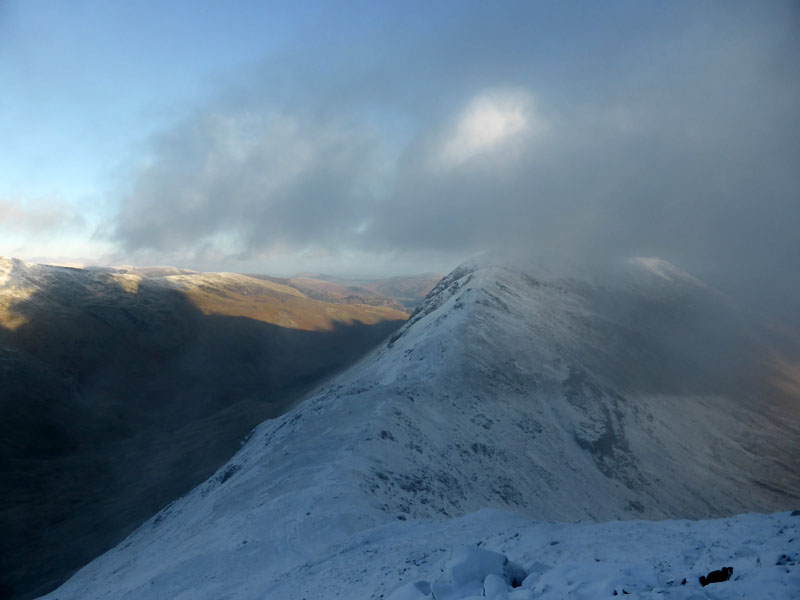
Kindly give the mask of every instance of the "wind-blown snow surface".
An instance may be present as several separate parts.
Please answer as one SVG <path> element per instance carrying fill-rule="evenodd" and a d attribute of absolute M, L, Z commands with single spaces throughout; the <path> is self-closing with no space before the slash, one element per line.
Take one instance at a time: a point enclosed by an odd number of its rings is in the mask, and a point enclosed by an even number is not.
<path fill-rule="evenodd" d="M 483 593 L 446 579 L 448 555 L 466 543 L 504 552 L 529 577 L 518 592 L 495 588 L 502 597 L 598 597 L 624 589 L 644 597 L 666 590 L 678 597 L 746 597 L 767 580 L 770 597 L 793 597 L 798 574 L 794 565 L 775 566 L 781 553 L 797 557 L 797 516 L 746 516 L 724 521 L 585 524 L 542 524 L 525 520 L 552 521 L 714 517 L 749 511 L 787 510 L 800 502 L 800 478 L 795 467 L 800 425 L 794 406 L 765 400 L 749 371 L 737 382 L 717 375 L 715 368 L 748 363 L 754 342 L 718 296 L 665 263 L 638 262 L 613 280 L 591 283 L 573 279 L 536 279 L 517 269 L 467 264 L 446 277 L 409 321 L 387 344 L 284 416 L 258 426 L 240 452 L 210 480 L 159 513 L 116 548 L 96 560 L 46 598 L 376 598 L 424 578 L 440 600 Z M 734 566 L 741 580 L 700 588 L 696 576 L 724 566 Z M 522 516 L 481 509 L 508 509 Z M 672 585 L 686 576 L 687 586 Z M 728 357 L 713 356 L 725 347 Z M 705 344 L 716 352 L 698 351 Z"/>

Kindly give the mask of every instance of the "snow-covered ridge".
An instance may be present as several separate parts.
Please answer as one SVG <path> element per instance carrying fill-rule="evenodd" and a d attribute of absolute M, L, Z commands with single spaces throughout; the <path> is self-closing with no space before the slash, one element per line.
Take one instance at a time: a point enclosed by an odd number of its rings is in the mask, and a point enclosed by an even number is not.
<path fill-rule="evenodd" d="M 422 571 L 390 564 L 400 555 L 421 565 L 416 549 L 436 545 L 445 553 L 470 539 L 487 542 L 510 516 L 484 512 L 458 520 L 444 520 L 488 508 L 509 510 L 538 520 L 565 521 L 724 516 L 746 511 L 771 511 L 792 508 L 800 496 L 800 478 L 790 458 L 800 439 L 798 415 L 778 413 L 765 398 L 727 397 L 727 389 L 698 380 L 695 354 L 674 356 L 674 340 L 653 339 L 678 327 L 696 305 L 714 301 L 687 289 L 653 298 L 649 281 L 611 282 L 601 288 L 576 279 L 542 278 L 517 269 L 469 263 L 442 280 L 408 322 L 387 344 L 308 398 L 292 412 L 258 427 L 238 454 L 210 480 L 160 513 L 117 547 L 85 568 L 49 598 L 218 598 L 293 597 L 333 597 L 360 581 L 352 597 L 379 597 Z M 524 555 L 526 546 L 539 548 L 536 524 L 527 523 L 531 535 L 508 556 L 534 573 L 533 554 Z M 640 548 L 655 544 L 662 530 L 655 526 L 642 534 Z M 507 591 L 508 597 L 553 597 L 533 584 L 528 593 Z M 388 550 L 396 536 L 409 536 L 404 550 Z M 680 367 L 686 372 L 686 381 L 669 381 Z M 576 537 L 572 551 L 579 557 L 585 544 Z M 620 582 L 614 577 L 604 579 L 605 589 Z M 362 574 L 354 579 L 342 578 L 355 569 Z M 588 570 L 590 580 L 607 572 Z M 667 584 L 658 580 L 647 593 Z M 337 581 L 320 577 L 319 568 Z"/>

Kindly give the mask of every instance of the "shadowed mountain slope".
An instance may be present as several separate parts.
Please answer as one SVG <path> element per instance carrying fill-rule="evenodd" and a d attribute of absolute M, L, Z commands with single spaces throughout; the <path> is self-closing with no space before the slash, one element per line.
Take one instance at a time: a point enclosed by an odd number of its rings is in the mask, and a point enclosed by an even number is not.
<path fill-rule="evenodd" d="M 0 598 L 28 598 L 53 588 L 86 562 L 112 546 L 153 513 L 212 474 L 237 449 L 243 436 L 264 419 L 278 416 L 324 378 L 345 367 L 397 328 L 408 315 L 394 308 L 326 303 L 256 280 L 228 274 L 189 274 L 160 269 L 144 274 L 112 269 L 88 270 L 27 264 L 16 260 L 0 259 L 0 552 Z"/>
<path fill-rule="evenodd" d="M 380 581 L 378 588 L 360 589 L 359 596 L 379 598 L 406 570 L 385 562 L 379 577 L 370 571 L 372 554 L 365 554 L 342 582 L 332 575 L 338 556 L 412 532 L 425 537 L 425 519 L 443 520 L 487 508 L 507 510 L 538 520 L 582 520 L 699 518 L 792 508 L 800 501 L 800 482 L 795 453 L 800 444 L 800 407 L 790 388 L 774 385 L 776 357 L 793 366 L 799 357 L 796 337 L 739 310 L 727 299 L 664 261 L 645 258 L 599 274 L 566 277 L 488 264 L 466 263 L 441 281 L 405 325 L 383 346 L 329 382 L 287 414 L 256 429 L 243 449 L 209 480 L 147 522 L 118 547 L 91 563 L 49 598 L 164 598 L 182 594 L 191 598 L 328 597 L 351 590 L 356 581 Z M 406 564 L 427 560 L 409 546 Z"/>

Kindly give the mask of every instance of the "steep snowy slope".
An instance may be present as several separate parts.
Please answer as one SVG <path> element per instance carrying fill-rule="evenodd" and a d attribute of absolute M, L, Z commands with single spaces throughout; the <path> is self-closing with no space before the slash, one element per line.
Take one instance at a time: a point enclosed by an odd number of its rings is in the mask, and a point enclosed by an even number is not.
<path fill-rule="evenodd" d="M 418 520 L 456 516 L 486 508 L 508 509 L 538 520 L 609 519 L 724 516 L 739 512 L 785 510 L 800 502 L 800 478 L 795 466 L 800 427 L 796 405 L 770 389 L 758 361 L 769 356 L 764 338 L 719 295 L 664 262 L 634 262 L 600 279 L 535 278 L 520 269 L 466 264 L 441 281 L 410 320 L 385 345 L 284 416 L 258 426 L 240 452 L 210 480 L 160 513 L 118 546 L 86 567 L 49 598 L 236 598 L 291 597 L 305 577 L 373 534 L 384 541 L 387 527 L 446 536 L 447 526 L 421 525 Z M 378 597 L 375 586 L 350 597 Z M 369 559 L 362 556 L 356 568 L 370 571 Z M 322 586 L 313 597 L 335 597 Z M 482 521 L 481 540 L 489 536 L 489 525 Z"/>

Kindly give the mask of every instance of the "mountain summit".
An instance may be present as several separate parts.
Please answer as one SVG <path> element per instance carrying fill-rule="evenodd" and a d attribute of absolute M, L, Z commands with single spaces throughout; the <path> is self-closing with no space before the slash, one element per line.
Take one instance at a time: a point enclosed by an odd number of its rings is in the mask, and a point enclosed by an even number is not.
<path fill-rule="evenodd" d="M 800 477 L 790 457 L 800 443 L 800 412 L 774 380 L 776 365 L 792 362 L 793 341 L 740 311 L 723 296 L 662 260 L 638 259 L 593 276 L 545 276 L 515 268 L 469 261 L 441 280 L 407 322 L 377 350 L 315 392 L 290 412 L 255 429 L 240 452 L 208 481 L 160 512 L 118 547 L 94 561 L 48 598 L 206 598 L 301 597 L 300 590 L 324 589 L 328 598 L 339 588 L 308 588 L 307 576 L 319 582 L 332 556 L 416 530 L 418 548 L 425 546 L 420 521 L 430 533 L 446 521 L 465 534 L 475 521 L 449 520 L 478 511 L 482 522 L 510 528 L 517 521 L 505 513 L 486 513 L 484 509 L 500 509 L 538 520 L 556 521 L 725 517 L 741 512 L 785 510 L 800 502 Z M 384 579 L 401 580 L 402 571 L 385 568 Z M 424 586 L 412 589 L 406 597 L 429 597 Z M 409 541 L 406 558 L 424 562 Z M 351 597 L 379 597 L 377 587 Z"/>

